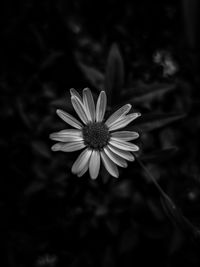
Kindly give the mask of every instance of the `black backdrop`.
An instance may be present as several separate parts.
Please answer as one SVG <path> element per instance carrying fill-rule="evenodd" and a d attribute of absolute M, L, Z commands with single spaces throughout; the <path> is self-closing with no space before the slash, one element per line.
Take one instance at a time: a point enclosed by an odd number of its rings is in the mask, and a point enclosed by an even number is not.
<path fill-rule="evenodd" d="M 117 1 L 113 0 L 103 1 L 80 0 L 70 1 L 59 0 L 55 1 L 15 1 L 9 0 L 1 4 L 1 12 L 0 87 L 1 91 L 0 107 L 1 129 L 0 141 L 1 153 L 0 203 L 1 218 L 0 223 L 3 256 L 0 260 L 1 266 L 128 266 L 142 266 L 147 264 L 155 266 L 199 266 L 199 211 L 200 181 L 199 158 L 199 62 L 198 39 L 199 25 L 197 1 L 145 1 Z M 141 137 L 137 143 L 140 147 L 139 157 L 164 190 L 176 204 L 181 214 L 172 210 L 169 204 L 162 200 L 160 193 L 137 163 L 130 164 L 128 168 L 120 172 L 120 177 L 117 181 L 103 171 L 96 181 L 91 181 L 88 174 L 80 179 L 71 174 L 71 166 L 78 153 L 53 153 L 50 148 L 52 144 L 48 134 L 66 127 L 56 116 L 55 109 L 60 108 L 73 113 L 68 91 L 72 86 L 80 92 L 84 87 L 90 87 L 96 98 L 100 89 L 105 89 L 109 97 L 108 112 L 127 102 L 133 104 L 134 109 L 141 112 L 142 116 L 137 127 Z"/>

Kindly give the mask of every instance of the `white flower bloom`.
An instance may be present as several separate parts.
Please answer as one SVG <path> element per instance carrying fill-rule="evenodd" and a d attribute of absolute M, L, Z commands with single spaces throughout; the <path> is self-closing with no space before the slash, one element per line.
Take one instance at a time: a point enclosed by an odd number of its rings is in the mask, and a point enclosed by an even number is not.
<path fill-rule="evenodd" d="M 87 87 L 83 91 L 83 99 L 75 89 L 71 89 L 71 102 L 77 114 L 82 122 L 79 121 L 69 114 L 61 110 L 57 110 L 58 116 L 68 124 L 75 128 L 71 129 L 67 129 L 54 133 L 50 134 L 50 138 L 59 142 L 52 146 L 52 151 L 59 151 L 70 152 L 84 149 L 72 166 L 72 172 L 80 177 L 89 169 L 90 176 L 92 179 L 96 179 L 99 173 L 101 159 L 107 171 L 113 176 L 118 177 L 119 175 L 117 165 L 121 167 L 127 167 L 127 161 L 134 161 L 134 157 L 132 153 L 139 150 L 139 147 L 129 141 L 133 140 L 139 137 L 138 132 L 128 131 L 117 131 L 126 126 L 135 119 L 140 116 L 140 113 L 132 113 L 127 115 L 131 108 L 131 104 L 126 104 L 114 113 L 104 122 L 104 116 L 106 109 L 107 101 L 106 92 L 101 91 L 97 101 L 96 108 L 91 91 Z"/>

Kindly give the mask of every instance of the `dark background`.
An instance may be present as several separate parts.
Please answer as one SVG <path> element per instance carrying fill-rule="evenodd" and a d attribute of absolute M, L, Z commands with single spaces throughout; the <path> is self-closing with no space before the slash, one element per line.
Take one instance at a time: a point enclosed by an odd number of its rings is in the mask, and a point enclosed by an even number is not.
<path fill-rule="evenodd" d="M 199 136 L 200 121 L 199 108 L 200 101 L 199 94 L 200 83 L 199 74 L 199 13 L 197 0 L 161 1 L 135 0 L 109 1 L 75 0 L 40 1 L 28 0 L 15 1 L 9 0 L 1 4 L 1 15 L 0 84 L 1 94 L 0 105 L 1 133 L 0 137 L 1 159 L 0 200 L 0 230 L 3 255 L 0 260 L 0 265 L 12 267 L 37 266 L 68 266 L 72 267 L 85 266 L 142 266 L 147 264 L 154 266 L 199 266 L 200 191 Z M 72 86 L 81 92 L 84 87 L 90 87 L 96 99 L 100 89 L 106 90 L 109 100 L 108 113 L 125 103 L 131 103 L 134 109 L 141 112 L 143 116 L 138 121 L 133 123 L 133 129 L 137 129 L 141 136 L 137 143 L 141 148 L 137 155 L 176 205 L 175 211 L 161 195 L 138 162 L 130 163 L 127 169 L 120 169 L 120 179 L 111 178 L 103 169 L 97 180 L 92 181 L 87 174 L 80 178 L 71 175 L 71 166 L 79 153 L 53 153 L 50 149 L 52 143 L 49 139 L 49 134 L 67 127 L 55 114 L 56 109 L 61 108 L 73 114 L 69 91 Z"/>

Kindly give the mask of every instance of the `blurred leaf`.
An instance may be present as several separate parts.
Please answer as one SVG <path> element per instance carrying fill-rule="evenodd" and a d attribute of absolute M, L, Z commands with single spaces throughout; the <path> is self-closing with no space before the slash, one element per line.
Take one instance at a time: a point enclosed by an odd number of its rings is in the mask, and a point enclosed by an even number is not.
<path fill-rule="evenodd" d="M 44 180 L 46 180 L 48 175 L 47 171 L 43 168 L 42 169 L 41 165 L 43 166 L 42 162 L 41 164 L 37 162 L 33 162 L 32 167 L 33 174 L 39 179 Z"/>
<path fill-rule="evenodd" d="M 187 218 L 185 218 L 181 212 L 176 206 L 170 198 L 166 195 L 167 196 L 162 195 L 161 198 L 161 202 L 163 207 L 167 214 L 177 226 L 181 228 L 183 232 L 189 236 L 194 238 L 200 240 L 200 230 L 193 225 Z"/>
<path fill-rule="evenodd" d="M 49 159 L 51 156 L 50 150 L 48 146 L 43 142 L 39 141 L 33 141 L 31 145 L 32 145 L 32 148 L 34 152 L 35 152 L 39 155 L 45 158 Z"/>
<path fill-rule="evenodd" d="M 56 91 L 54 87 L 49 83 L 43 83 L 42 86 L 44 97 L 50 99 L 54 99 L 56 96 Z"/>
<path fill-rule="evenodd" d="M 119 221 L 114 218 L 109 218 L 109 219 L 105 221 L 106 226 L 110 233 L 114 236 L 116 236 L 119 232 Z"/>
<path fill-rule="evenodd" d="M 101 217 L 105 216 L 108 212 L 107 207 L 104 205 L 98 205 L 95 210 L 95 216 L 100 217 Z"/>
<path fill-rule="evenodd" d="M 40 191 L 44 189 L 45 185 L 46 184 L 42 181 L 34 181 L 25 189 L 24 194 L 25 196 L 29 197 L 34 194 L 39 192 Z"/>
<path fill-rule="evenodd" d="M 120 247 L 119 249 L 120 253 L 126 253 L 132 251 L 137 244 L 138 242 L 138 237 L 136 229 L 131 229 L 133 228 L 126 230 L 125 230 L 122 235 L 121 240 Z"/>
<path fill-rule="evenodd" d="M 114 261 L 115 257 L 113 250 L 111 246 L 107 246 L 104 251 L 103 255 L 102 262 L 101 266 L 104 267 L 110 267 L 114 266 L 112 267 L 116 266 L 116 262 Z"/>
<path fill-rule="evenodd" d="M 17 111 L 18 109 L 19 115 L 20 117 L 25 126 L 29 129 L 33 128 L 32 127 L 30 120 L 27 113 L 25 112 L 23 103 L 21 98 L 18 98 L 16 101 Z"/>
<path fill-rule="evenodd" d="M 152 163 L 148 163 L 148 170 L 151 174 L 151 176 L 153 176 L 155 181 L 157 182 L 161 177 L 161 173 L 162 169 L 157 165 Z M 146 179 L 148 183 L 150 182 L 151 184 L 152 180 L 153 179 L 150 179 L 149 175 L 147 175 L 146 171 L 144 174 Z"/>
<path fill-rule="evenodd" d="M 30 27 L 30 29 L 34 36 L 34 38 L 36 42 L 42 51 L 46 51 L 44 50 L 47 49 L 46 44 L 44 38 L 44 37 L 41 32 L 40 32 L 36 26 L 36 25 L 31 24 Z"/>
<path fill-rule="evenodd" d="M 113 187 L 113 194 L 120 198 L 127 198 L 131 196 L 132 195 L 131 191 L 132 193 L 131 188 L 131 182 L 128 180 L 124 180 L 126 181 L 121 181 L 120 183 L 115 185 L 115 187 Z"/>
<path fill-rule="evenodd" d="M 178 147 L 171 147 L 169 148 L 160 150 L 152 152 L 152 153 L 141 155 L 140 158 L 141 160 L 150 163 L 152 163 L 157 162 L 155 163 L 166 161 L 170 159 L 174 156 L 175 156 L 178 151 Z"/>
<path fill-rule="evenodd" d="M 69 111 L 73 110 L 73 106 L 72 106 L 70 97 L 69 96 L 68 98 L 69 94 L 66 98 L 64 97 L 59 98 L 50 102 L 50 104 L 54 107 L 58 109 L 63 109 L 67 111 Z"/>
<path fill-rule="evenodd" d="M 154 201 L 153 200 L 149 198 L 147 201 L 147 204 L 154 217 L 157 219 L 155 220 L 162 221 L 163 221 L 163 213 L 158 202 L 156 201 L 158 200 Z"/>
<path fill-rule="evenodd" d="M 39 121 L 36 130 L 35 128 L 35 132 L 37 135 L 41 135 L 41 133 L 46 129 L 47 129 L 51 128 L 53 121 L 53 117 L 50 115 L 48 115 L 45 117 L 41 120 L 40 119 L 40 123 Z"/>
<path fill-rule="evenodd" d="M 105 83 L 105 89 L 110 100 L 114 99 L 112 97 L 114 96 L 115 100 L 119 95 L 119 91 L 120 92 L 123 86 L 124 82 L 124 65 L 122 57 L 118 47 L 117 44 L 113 44 L 109 52 L 107 64 L 106 68 Z"/>
<path fill-rule="evenodd" d="M 171 241 L 169 247 L 169 254 L 171 255 L 178 251 L 180 248 L 181 250 L 181 247 L 184 241 L 183 239 L 183 235 L 179 229 L 175 229 L 175 230 L 171 238 Z"/>
<path fill-rule="evenodd" d="M 91 84 L 91 85 L 95 87 L 95 88 L 104 89 L 103 87 L 104 83 L 104 75 L 98 70 L 93 67 L 87 66 L 85 64 L 81 63 L 79 63 L 79 65 L 86 78 Z"/>
<path fill-rule="evenodd" d="M 142 93 L 139 95 L 137 95 L 129 100 L 130 103 L 138 104 L 146 102 L 150 102 L 155 99 L 158 98 L 162 97 L 165 94 L 172 90 L 176 89 L 176 88 L 175 84 L 169 84 L 155 83 L 151 85 L 146 85 L 144 86 L 149 88 L 148 89 L 144 91 L 144 88 L 141 88 Z M 139 89 L 136 90 L 140 90 L 140 87 Z"/>
<path fill-rule="evenodd" d="M 42 62 L 40 66 L 40 70 L 44 70 L 49 67 L 53 65 L 57 59 L 64 55 L 64 53 L 59 51 L 54 51 L 49 54 L 51 55 L 47 55 L 49 56 Z"/>
<path fill-rule="evenodd" d="M 156 129 L 161 128 L 169 124 L 184 118 L 186 115 L 187 114 L 173 113 L 169 113 L 167 114 L 163 113 L 159 113 L 157 114 L 153 114 L 141 116 L 140 122 L 141 120 L 143 121 L 134 126 L 134 130 L 139 130 L 137 131 L 144 132 L 151 131 Z"/>
<path fill-rule="evenodd" d="M 166 213 L 171 220 L 186 234 L 190 237 L 194 237 L 193 238 L 200 243 L 200 230 L 193 225 L 188 219 L 184 217 L 181 211 L 175 204 L 172 200 L 163 190 L 157 182 L 153 175 L 151 173 L 145 166 L 139 158 L 137 158 L 137 161 L 149 178 L 153 182 L 160 194 L 161 203 Z"/>

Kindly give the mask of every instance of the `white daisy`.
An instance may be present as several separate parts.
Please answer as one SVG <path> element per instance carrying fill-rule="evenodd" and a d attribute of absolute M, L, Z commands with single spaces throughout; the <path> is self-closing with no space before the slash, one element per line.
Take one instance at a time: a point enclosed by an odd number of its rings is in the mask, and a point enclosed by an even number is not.
<path fill-rule="evenodd" d="M 94 100 L 90 89 L 86 88 L 83 91 L 83 97 L 74 89 L 70 89 L 72 104 L 77 114 L 82 122 L 76 119 L 71 115 L 59 109 L 57 111 L 58 116 L 68 124 L 75 128 L 73 129 L 67 129 L 54 133 L 50 134 L 50 138 L 59 142 L 52 146 L 52 151 L 57 151 L 70 152 L 84 149 L 72 166 L 72 172 L 80 177 L 89 169 L 90 176 L 92 179 L 96 179 L 99 173 L 101 159 L 107 171 L 113 176 L 118 178 L 119 174 L 117 165 L 121 167 L 127 167 L 127 161 L 134 161 L 134 157 L 132 153 L 139 150 L 139 147 L 129 141 L 133 140 L 139 137 L 138 132 L 128 131 L 117 131 L 120 129 L 128 125 L 132 121 L 140 116 L 140 113 L 134 113 L 128 114 L 131 108 L 130 103 L 123 106 L 115 112 L 104 122 L 104 115 L 106 110 L 107 102 L 106 92 L 102 91 L 100 93 L 95 107 Z"/>

